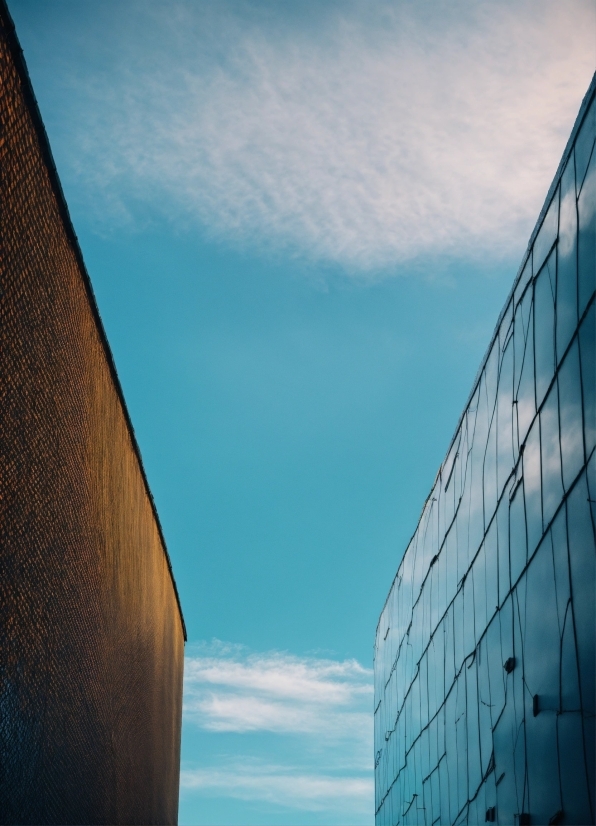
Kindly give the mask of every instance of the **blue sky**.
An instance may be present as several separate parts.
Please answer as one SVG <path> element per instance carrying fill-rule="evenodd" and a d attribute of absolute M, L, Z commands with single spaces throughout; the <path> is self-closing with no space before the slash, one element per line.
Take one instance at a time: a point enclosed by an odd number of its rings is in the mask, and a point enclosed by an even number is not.
<path fill-rule="evenodd" d="M 127 400 L 172 558 L 188 629 L 180 817 L 182 824 L 372 824 L 372 648 L 376 622 L 397 567 L 449 442 L 560 157 L 596 61 L 594 4 L 587 2 L 325 2 L 97 2 L 10 0 L 10 5 Z"/>

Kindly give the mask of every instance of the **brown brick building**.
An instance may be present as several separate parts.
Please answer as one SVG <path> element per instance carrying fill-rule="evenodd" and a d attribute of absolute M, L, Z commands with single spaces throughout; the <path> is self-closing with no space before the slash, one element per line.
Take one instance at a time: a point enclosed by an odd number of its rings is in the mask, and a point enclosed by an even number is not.
<path fill-rule="evenodd" d="M 183 659 L 185 629 L 168 555 L 127 410 L 20 49 L 4 0 L 0 0 L 0 817 L 2 823 L 172 823 L 177 821 Z"/>

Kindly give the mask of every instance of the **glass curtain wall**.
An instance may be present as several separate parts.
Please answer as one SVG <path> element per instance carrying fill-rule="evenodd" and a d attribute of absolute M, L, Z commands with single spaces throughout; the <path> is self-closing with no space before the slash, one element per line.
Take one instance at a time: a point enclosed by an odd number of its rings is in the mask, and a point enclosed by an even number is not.
<path fill-rule="evenodd" d="M 390 590 L 378 624 L 375 646 L 375 766 L 376 824 L 594 823 L 595 666 L 596 456 L 595 369 L 596 81 L 595 75 L 468 403 Z"/>

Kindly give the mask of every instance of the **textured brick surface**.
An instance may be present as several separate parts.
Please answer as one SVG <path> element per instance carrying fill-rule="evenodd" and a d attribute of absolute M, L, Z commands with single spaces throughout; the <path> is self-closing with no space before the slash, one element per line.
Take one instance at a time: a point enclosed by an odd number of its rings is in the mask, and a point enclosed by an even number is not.
<path fill-rule="evenodd" d="M 0 4 L 0 684 L 0 822 L 11 823 L 175 823 L 177 815 L 184 631 L 168 559 L 115 377 L 53 172 L 6 9 Z"/>

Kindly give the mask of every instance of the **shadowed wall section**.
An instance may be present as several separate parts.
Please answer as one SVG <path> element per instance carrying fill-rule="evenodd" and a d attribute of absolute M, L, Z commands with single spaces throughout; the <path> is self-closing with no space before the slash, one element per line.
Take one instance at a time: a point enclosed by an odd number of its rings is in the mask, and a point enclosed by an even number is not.
<path fill-rule="evenodd" d="M 0 756 L 0 822 L 14 823 L 173 823 L 177 821 L 184 627 L 169 561 L 116 375 L 11 22 L 4 3 L 0 2 Z"/>
<path fill-rule="evenodd" d="M 584 824 L 595 823 L 595 720 L 596 414 L 595 410 L 596 150 L 596 75 L 584 102 L 549 194 L 455 435 L 393 583 L 379 621 L 375 645 L 375 762 L 376 824 Z"/>

